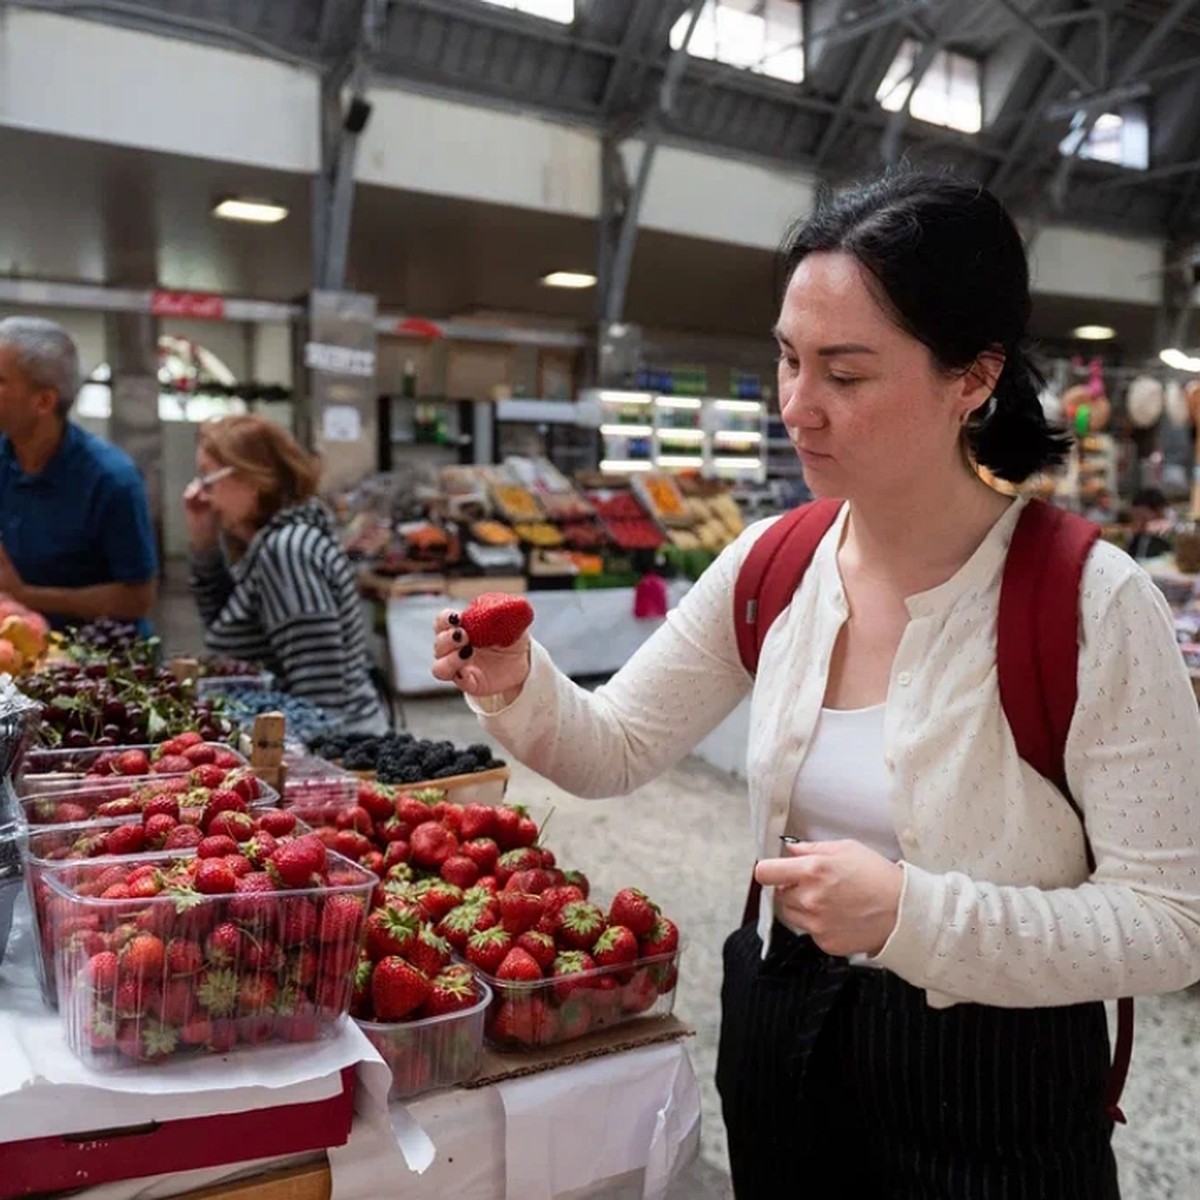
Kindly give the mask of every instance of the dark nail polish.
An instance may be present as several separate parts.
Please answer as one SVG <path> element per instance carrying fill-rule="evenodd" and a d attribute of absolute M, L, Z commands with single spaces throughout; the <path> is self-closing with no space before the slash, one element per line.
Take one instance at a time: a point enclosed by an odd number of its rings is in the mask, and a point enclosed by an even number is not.
<path fill-rule="evenodd" d="M 447 619 L 452 626 L 456 626 L 460 624 L 460 619 L 459 615 L 455 613 L 450 613 Z"/>
<path fill-rule="evenodd" d="M 459 657 L 464 660 L 468 659 L 473 655 L 474 649 L 472 646 L 468 645 L 459 650 Z"/>
<path fill-rule="evenodd" d="M 453 639 L 456 643 L 460 643 L 463 639 L 464 634 L 462 630 L 456 630 L 453 634 Z"/>

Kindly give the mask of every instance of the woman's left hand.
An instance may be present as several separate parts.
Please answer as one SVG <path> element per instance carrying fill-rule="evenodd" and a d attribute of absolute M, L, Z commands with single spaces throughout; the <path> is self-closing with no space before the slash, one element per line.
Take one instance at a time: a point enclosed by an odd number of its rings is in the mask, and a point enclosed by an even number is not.
<path fill-rule="evenodd" d="M 788 844 L 788 857 L 760 860 L 754 871 L 759 884 L 776 887 L 776 915 L 792 928 L 807 932 L 822 950 L 837 957 L 861 953 L 873 956 L 881 951 L 897 923 L 904 875 L 902 867 L 854 840 Z"/>

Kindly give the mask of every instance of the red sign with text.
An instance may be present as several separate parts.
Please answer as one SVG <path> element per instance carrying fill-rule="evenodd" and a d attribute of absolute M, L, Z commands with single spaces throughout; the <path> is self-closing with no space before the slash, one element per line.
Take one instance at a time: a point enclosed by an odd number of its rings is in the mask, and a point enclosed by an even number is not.
<path fill-rule="evenodd" d="M 158 317 L 169 317 L 214 320 L 222 319 L 225 314 L 225 301 L 223 296 L 213 294 L 156 289 L 152 292 L 151 303 L 151 315 Z"/>

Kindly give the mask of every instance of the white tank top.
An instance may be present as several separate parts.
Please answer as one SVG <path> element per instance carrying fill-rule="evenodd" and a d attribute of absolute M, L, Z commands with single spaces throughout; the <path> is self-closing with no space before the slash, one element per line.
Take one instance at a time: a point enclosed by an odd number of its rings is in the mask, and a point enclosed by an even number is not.
<path fill-rule="evenodd" d="M 822 708 L 806 758 L 798 772 L 793 790 L 786 833 L 806 841 L 857 840 L 894 862 L 903 857 L 894 828 L 889 776 L 885 765 L 884 724 L 886 705 L 882 704 L 852 711 Z"/>

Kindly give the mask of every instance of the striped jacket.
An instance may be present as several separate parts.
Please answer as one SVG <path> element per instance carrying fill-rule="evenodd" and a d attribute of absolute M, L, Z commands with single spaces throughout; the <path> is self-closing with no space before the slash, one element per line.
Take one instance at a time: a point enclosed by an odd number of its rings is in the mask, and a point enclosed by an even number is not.
<path fill-rule="evenodd" d="M 330 512 L 320 500 L 313 499 L 279 512 L 254 536 L 241 559 L 230 563 L 222 551 L 192 556 L 190 585 L 205 627 L 208 652 L 256 662 L 276 675 L 282 689 L 316 703 L 341 724 L 382 731 L 384 719 L 380 701 L 371 681 L 364 620 L 350 564 L 336 539 Z"/>

